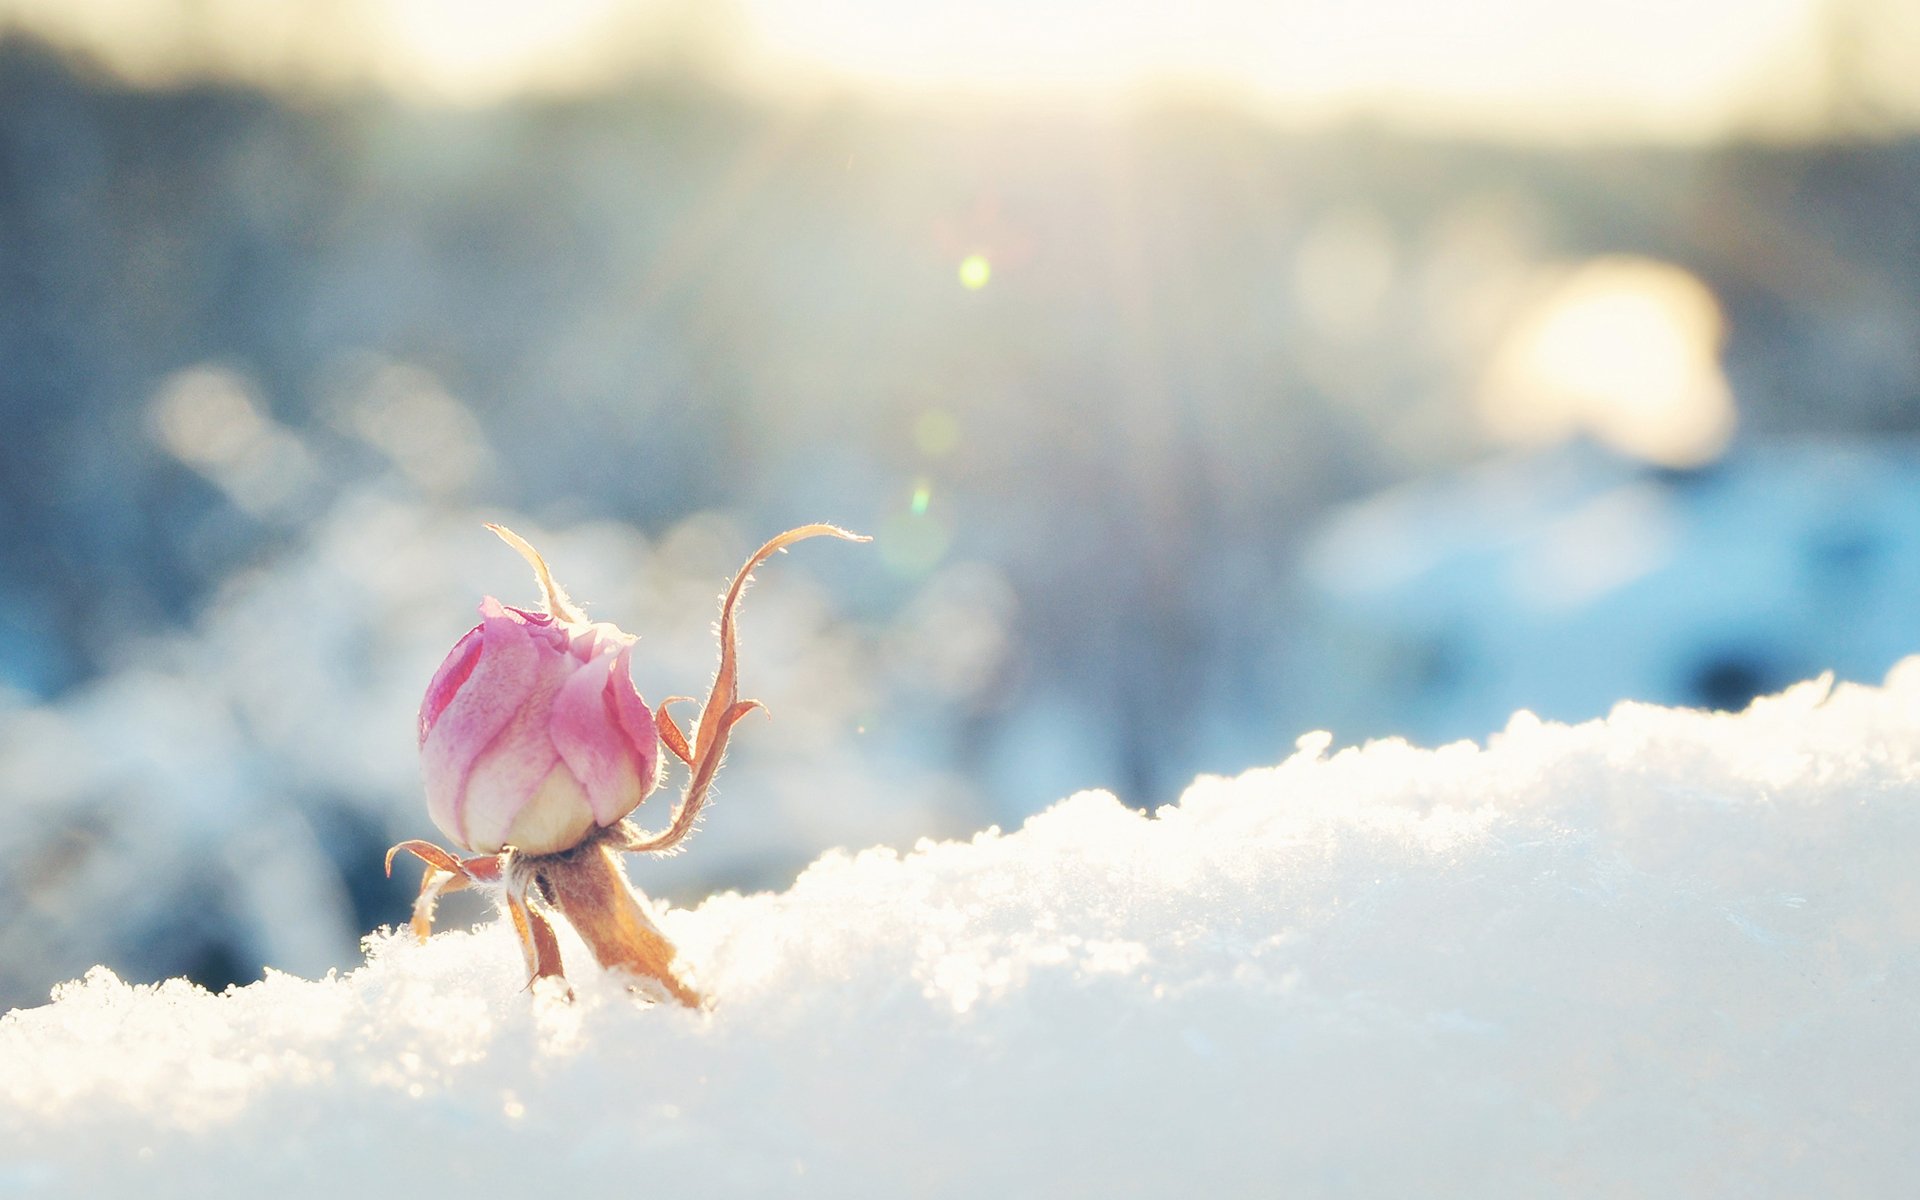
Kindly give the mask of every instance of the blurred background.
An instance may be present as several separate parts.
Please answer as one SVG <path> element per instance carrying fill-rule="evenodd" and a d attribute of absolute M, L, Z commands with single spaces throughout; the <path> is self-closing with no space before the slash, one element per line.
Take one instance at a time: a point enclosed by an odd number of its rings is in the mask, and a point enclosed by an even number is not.
<path fill-rule="evenodd" d="M 382 878 L 385 845 L 433 832 L 420 800 L 413 736 L 419 693 L 486 593 L 530 605 L 533 580 L 481 521 L 519 528 L 595 615 L 643 636 L 634 674 L 649 699 L 705 688 L 719 591 L 744 555 L 780 528 L 827 519 L 876 535 L 871 547 L 815 541 L 766 567 L 743 612 L 743 687 L 773 711 L 742 726 L 706 827 L 683 857 L 634 865 L 648 892 L 688 902 L 715 888 L 782 887 L 819 852 L 1008 826 L 1074 789 L 1105 786 L 1139 807 L 1173 802 L 1190 777 L 1278 762 L 1299 736 L 1483 738 L 1518 708 L 1577 721 L 1627 698 L 1725 709 L 1822 670 L 1871 681 L 1920 643 L 1920 9 L 1899 0 L 1494 0 L 1465 4 L 1211 0 L 1162 8 L 1080 0 L 935 6 L 889 0 L 0 0 L 0 1007 L 32 1003 L 97 961 L 139 980 L 184 973 L 211 986 L 352 964 L 363 932 L 403 918 L 416 877 Z"/>

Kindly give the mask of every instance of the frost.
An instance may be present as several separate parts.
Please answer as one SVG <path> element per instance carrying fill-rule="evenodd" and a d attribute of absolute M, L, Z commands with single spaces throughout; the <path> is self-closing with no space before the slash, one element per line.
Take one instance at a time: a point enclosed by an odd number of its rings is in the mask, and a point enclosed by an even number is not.
<path fill-rule="evenodd" d="M 1912 1133 L 1920 1110 L 1920 660 L 1909 660 L 1881 688 L 1807 683 L 1734 716 L 1622 704 L 1607 720 L 1567 727 L 1520 713 L 1485 745 L 1336 747 L 1312 734 L 1278 767 L 1195 782 L 1178 804 L 1146 816 L 1097 791 L 1072 796 L 1011 833 L 822 857 L 783 894 L 721 895 L 663 919 L 717 1007 L 706 1015 L 635 1004 L 612 981 L 582 969 L 576 1003 L 524 992 L 519 953 L 502 926 L 438 935 L 426 946 L 378 933 L 360 969 L 311 982 L 280 974 L 218 997 L 182 983 L 130 987 L 101 970 L 0 1021 L 0 1194 L 186 1196 L 270 1189 L 277 1198 L 422 1188 L 622 1195 L 1893 1195 L 1920 1169 Z"/>

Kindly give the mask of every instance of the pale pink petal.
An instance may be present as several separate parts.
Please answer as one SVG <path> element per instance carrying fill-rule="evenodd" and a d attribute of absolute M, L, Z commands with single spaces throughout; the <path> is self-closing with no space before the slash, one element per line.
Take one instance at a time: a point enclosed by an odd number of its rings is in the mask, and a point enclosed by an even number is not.
<path fill-rule="evenodd" d="M 548 731 L 554 698 L 577 667 L 569 655 L 534 640 L 536 657 L 535 676 L 510 719 L 473 763 L 456 815 L 460 834 L 472 849 L 485 854 L 499 851 L 523 809 L 539 790 L 542 782 L 559 759 Z"/>
<path fill-rule="evenodd" d="M 600 640 L 599 632 L 601 627 L 597 625 L 576 626 L 569 630 L 568 650 L 581 664 L 590 663 L 596 656 Z"/>
<path fill-rule="evenodd" d="M 419 713 L 418 739 L 424 743 L 431 728 L 445 710 L 459 689 L 470 677 L 481 654 L 483 626 L 477 625 L 456 643 L 430 682 Z"/>
<path fill-rule="evenodd" d="M 626 673 L 627 652 L 624 648 L 579 667 L 557 695 L 552 712 L 551 736 L 556 750 L 585 788 L 597 822 L 605 827 L 620 819 L 638 805 L 651 781 L 650 769 L 651 745 L 638 745 L 611 708 L 608 697 Z"/>
<path fill-rule="evenodd" d="M 632 680 L 630 663 L 634 639 L 628 637 L 618 655 L 610 675 L 606 696 L 608 707 L 637 754 L 643 797 L 657 784 L 660 767 L 659 738 L 653 716 Z"/>
<path fill-rule="evenodd" d="M 473 633 L 456 645 L 451 666 L 443 666 L 442 673 L 450 678 L 464 669 L 464 677 L 448 685 L 449 695 L 431 698 L 423 710 L 422 761 L 429 815 L 458 845 L 467 845 L 461 826 L 460 811 L 468 778 L 475 760 L 511 722 L 532 689 L 537 672 L 538 651 L 519 622 L 490 597 L 481 605 L 482 623 L 478 628 L 478 652 L 470 663 L 461 662 L 472 649 Z M 424 713 L 441 700 L 430 722 Z"/>
<path fill-rule="evenodd" d="M 521 811 L 503 840 L 523 853 L 537 855 L 559 853 L 576 847 L 596 823 L 590 804 L 579 782 L 564 762 L 556 761 L 533 798 Z"/>
<path fill-rule="evenodd" d="M 508 606 L 504 611 L 511 616 L 516 617 L 527 629 L 530 636 L 556 649 L 563 650 L 567 648 L 570 638 L 569 627 L 559 622 L 549 614 L 524 610 Z"/>
<path fill-rule="evenodd" d="M 589 662 L 603 653 L 609 653 L 633 644 L 637 639 L 632 635 L 626 634 L 613 624 L 604 621 L 568 626 L 570 652 L 582 662 Z"/>

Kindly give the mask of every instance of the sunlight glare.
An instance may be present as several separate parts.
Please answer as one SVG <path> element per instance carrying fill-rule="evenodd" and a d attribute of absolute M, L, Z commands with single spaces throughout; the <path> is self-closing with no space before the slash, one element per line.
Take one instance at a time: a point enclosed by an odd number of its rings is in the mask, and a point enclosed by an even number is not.
<path fill-rule="evenodd" d="M 1038 5 L 1002 0 L 947 6 L 886 0 L 743 0 L 746 16 L 770 62 L 803 72 L 822 69 L 894 87 L 1109 92 L 1145 84 L 1227 87 L 1311 117 L 1369 111 L 1421 124 L 1473 125 L 1534 133 L 1631 125 L 1668 136 L 1699 136 L 1723 125 L 1809 60 L 1820 0 L 1707 0 L 1681 7 L 1655 0 L 1625 0 L 1603 5 L 1555 0 L 1483 0 L 1441 5 L 1418 0 L 1366 0 L 1342 5 L 1303 0 L 1202 0 L 1180 6 L 1116 5 L 1074 0 Z"/>
<path fill-rule="evenodd" d="M 1827 112 L 1834 80 L 1831 8 L 1848 0 L 1706 0 L 1678 6 L 1656 0 L 1620 0 L 1602 5 L 1565 0 L 1476 0 L 1440 6 L 1420 0 L 1361 0 L 1337 5 L 1308 0 L 1199 0 L 1180 6 L 1114 5 L 1088 0 L 937 5 L 911 0 L 747 0 L 716 6 L 691 0 L 279 0 L 172 0 L 0 0 L 0 22 L 95 56 L 126 76 L 151 84 L 202 76 L 241 78 L 269 87 L 352 87 L 371 80 L 409 97 L 474 105 L 530 92 L 577 92 L 613 82 L 638 66 L 689 54 L 738 82 L 775 90 L 852 82 L 870 89 L 1070 95 L 1111 100 L 1145 88 L 1211 92 L 1240 97 L 1309 123 L 1363 116 L 1419 127 L 1563 138 L 1606 133 L 1697 140 L 1749 123 L 1815 126 Z M 1920 108 L 1908 39 L 1898 30 L 1876 43 L 1873 78 L 1849 85 L 1911 121 Z"/>
<path fill-rule="evenodd" d="M 606 56 L 608 37 L 629 5 L 620 0 L 548 0 L 536 5 L 510 0 L 391 0 L 377 9 L 385 24 L 384 40 L 394 53 L 393 70 L 418 87 L 447 99 L 475 102 L 498 98 L 520 88 L 572 81 Z"/>

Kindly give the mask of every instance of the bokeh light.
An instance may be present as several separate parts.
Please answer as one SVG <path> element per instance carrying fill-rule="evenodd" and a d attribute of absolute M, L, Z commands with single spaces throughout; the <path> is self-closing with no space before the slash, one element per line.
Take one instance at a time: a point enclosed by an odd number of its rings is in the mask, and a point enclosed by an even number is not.
<path fill-rule="evenodd" d="M 991 266 L 986 257 L 979 254 L 970 254 L 961 261 L 958 271 L 959 280 L 962 286 L 969 290 L 978 290 L 986 286 L 991 277 Z"/>
<path fill-rule="evenodd" d="M 260 410 L 253 389 L 239 373 L 219 364 L 202 364 L 175 373 L 162 383 L 149 408 L 155 435 L 167 451 L 224 489 L 237 505 L 256 516 L 272 515 L 306 500 L 318 482 L 316 468 L 300 440 Z"/>
<path fill-rule="evenodd" d="M 1551 444 L 1579 431 L 1636 458 L 1668 467 L 1697 467 L 1720 456 L 1732 435 L 1735 421 L 1733 394 L 1718 362 L 1724 321 L 1713 295 L 1698 278 L 1677 266 L 1643 259 L 1610 256 L 1584 265 L 1543 296 L 1517 323 L 1495 354 L 1481 398 L 1481 415 L 1499 437 L 1524 444 Z"/>

